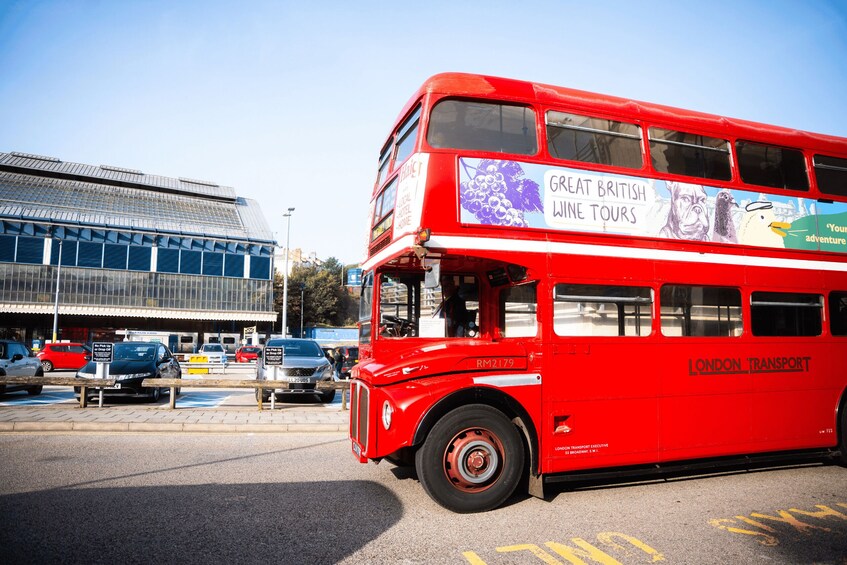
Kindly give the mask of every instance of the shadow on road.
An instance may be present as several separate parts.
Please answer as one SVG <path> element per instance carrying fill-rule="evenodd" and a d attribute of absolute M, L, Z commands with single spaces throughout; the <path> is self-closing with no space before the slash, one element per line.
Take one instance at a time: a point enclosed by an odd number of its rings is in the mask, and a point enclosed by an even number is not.
<path fill-rule="evenodd" d="M 402 505 L 393 493 L 377 483 L 366 481 L 334 481 L 321 483 L 219 484 L 155 487 L 111 487 L 58 489 L 0 497 L 0 547 L 6 563 L 74 562 L 79 563 L 252 563 L 256 562 L 299 563 L 335 563 L 352 554 L 398 522 L 402 514 Z"/>

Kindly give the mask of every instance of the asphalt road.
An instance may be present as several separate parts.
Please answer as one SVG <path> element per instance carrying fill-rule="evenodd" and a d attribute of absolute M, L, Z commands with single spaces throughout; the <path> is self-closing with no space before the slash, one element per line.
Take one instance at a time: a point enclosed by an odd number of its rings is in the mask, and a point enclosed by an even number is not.
<path fill-rule="evenodd" d="M 498 510 L 478 515 L 457 515 L 444 510 L 427 498 L 411 472 L 388 465 L 362 465 L 354 461 L 344 434 L 187 435 L 183 434 L 0 434 L 0 552 L 2 563 L 398 563 L 470 563 L 474 565 L 582 563 L 625 564 L 662 562 L 693 564 L 759 563 L 778 564 L 847 563 L 847 468 L 815 465 L 637 483 L 592 485 L 552 491 L 546 501 L 519 496 Z"/>

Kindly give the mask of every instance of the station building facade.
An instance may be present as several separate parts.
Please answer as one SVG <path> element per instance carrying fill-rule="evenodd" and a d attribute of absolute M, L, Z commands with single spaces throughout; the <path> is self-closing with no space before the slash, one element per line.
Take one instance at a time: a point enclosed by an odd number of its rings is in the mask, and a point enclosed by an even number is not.
<path fill-rule="evenodd" d="M 85 342 L 121 339 L 127 330 L 175 334 L 168 343 L 183 352 L 207 341 L 237 345 L 244 328 L 256 326 L 258 333 L 272 333 L 278 314 L 273 311 L 273 256 L 276 243 L 257 202 L 237 196 L 232 188 L 205 181 L 149 175 L 133 169 L 66 162 L 50 157 L 13 152 L 0 154 L 0 336 L 20 339 L 33 346 L 52 338 L 58 281 L 58 339 Z"/>

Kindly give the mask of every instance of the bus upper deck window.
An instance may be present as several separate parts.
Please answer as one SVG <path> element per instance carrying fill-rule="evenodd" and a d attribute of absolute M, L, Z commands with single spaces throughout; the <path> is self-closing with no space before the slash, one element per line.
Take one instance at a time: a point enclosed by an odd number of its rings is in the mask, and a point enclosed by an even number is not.
<path fill-rule="evenodd" d="M 831 157 L 822 155 L 814 155 L 814 162 L 815 173 L 818 186 L 821 192 L 832 195 L 847 196 L 847 159 Z"/>
<path fill-rule="evenodd" d="M 808 191 L 809 185 L 804 156 L 801 151 L 797 150 L 743 141 L 736 141 L 736 150 L 740 175 L 743 182 L 761 186 Z"/>
<path fill-rule="evenodd" d="M 643 163 L 641 143 L 641 128 L 634 124 L 555 111 L 548 111 L 547 116 L 547 129 L 548 147 L 551 155 L 557 158 L 631 168 L 641 168 Z"/>
<path fill-rule="evenodd" d="M 731 180 L 731 168 L 729 143 L 723 139 L 653 127 L 649 127 L 649 145 L 653 167 L 660 172 L 720 180 Z"/>
<path fill-rule="evenodd" d="M 527 155 L 535 154 L 538 148 L 535 115 L 530 107 L 475 101 L 451 100 L 443 100 L 433 107 L 426 141 L 435 148 L 463 149 Z"/>

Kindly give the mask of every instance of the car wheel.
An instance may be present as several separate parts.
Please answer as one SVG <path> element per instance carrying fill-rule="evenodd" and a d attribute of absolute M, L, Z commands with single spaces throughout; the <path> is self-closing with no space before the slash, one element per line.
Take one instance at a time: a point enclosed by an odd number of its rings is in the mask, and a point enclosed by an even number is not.
<path fill-rule="evenodd" d="M 486 405 L 468 405 L 451 411 L 435 424 L 421 447 L 415 455 L 415 464 L 420 482 L 428 495 L 445 508 L 461 513 L 486 511 L 498 507 L 514 492 L 524 469 L 524 449 L 518 430 L 501 411 Z"/>
<path fill-rule="evenodd" d="M 43 386 L 39 385 L 40 386 L 35 386 L 27 388 L 27 393 L 31 396 L 35 396 L 41 394 Z"/>
<path fill-rule="evenodd" d="M 161 390 L 159 387 L 156 387 L 152 388 L 150 401 L 155 403 L 159 401 L 161 397 Z"/>
<path fill-rule="evenodd" d="M 54 366 L 52 362 L 48 360 L 44 360 L 40 363 L 42 367 L 45 372 L 49 372 L 53 370 Z"/>
<path fill-rule="evenodd" d="M 257 388 L 256 391 L 256 397 L 257 403 L 259 400 L 261 396 L 262 403 L 267 402 L 270 400 L 270 394 L 268 393 L 263 393 L 262 389 Z"/>
<path fill-rule="evenodd" d="M 336 394 L 336 389 L 331 389 L 333 390 L 326 391 L 322 393 L 320 398 L 322 403 L 330 403 L 334 401 Z"/>

